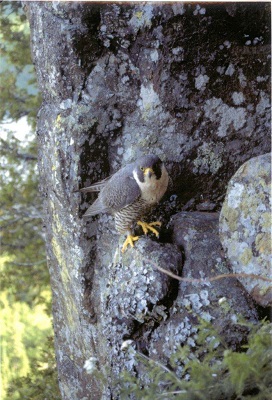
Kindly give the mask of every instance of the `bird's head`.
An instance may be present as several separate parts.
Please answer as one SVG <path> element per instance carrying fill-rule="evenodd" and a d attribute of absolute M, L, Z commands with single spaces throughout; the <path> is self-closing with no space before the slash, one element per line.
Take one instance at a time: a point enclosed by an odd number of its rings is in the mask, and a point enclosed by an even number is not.
<path fill-rule="evenodd" d="M 137 163 L 136 167 L 134 171 L 135 171 L 140 182 L 145 183 L 143 182 L 148 182 L 151 180 L 158 180 L 161 178 L 162 172 L 163 164 L 159 157 L 154 155 L 148 155 L 141 157 L 137 162 Z"/>
<path fill-rule="evenodd" d="M 134 178 L 139 186 L 141 190 L 142 196 L 148 203 L 152 204 L 157 203 L 167 189 L 169 178 L 167 171 L 163 163 L 158 156 L 154 155 L 146 155 L 137 160 L 136 165 L 133 171 Z"/>

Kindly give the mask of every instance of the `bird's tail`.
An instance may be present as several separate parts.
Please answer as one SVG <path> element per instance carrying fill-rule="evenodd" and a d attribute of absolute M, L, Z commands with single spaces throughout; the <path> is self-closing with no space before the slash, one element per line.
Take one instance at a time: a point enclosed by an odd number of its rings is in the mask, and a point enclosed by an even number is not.
<path fill-rule="evenodd" d="M 80 189 L 80 192 L 84 193 L 91 192 L 100 192 L 111 177 L 111 176 L 108 177 L 100 181 L 95 183 L 88 187 Z"/>
<path fill-rule="evenodd" d="M 81 193 L 96 192 L 100 192 L 104 186 L 105 185 L 101 182 L 99 182 L 99 183 L 91 185 L 91 186 L 83 188 L 79 190 Z"/>
<path fill-rule="evenodd" d="M 96 215 L 101 213 L 108 212 L 108 208 L 102 203 L 100 198 L 97 198 L 94 202 L 87 210 L 83 217 L 85 218 Z"/>

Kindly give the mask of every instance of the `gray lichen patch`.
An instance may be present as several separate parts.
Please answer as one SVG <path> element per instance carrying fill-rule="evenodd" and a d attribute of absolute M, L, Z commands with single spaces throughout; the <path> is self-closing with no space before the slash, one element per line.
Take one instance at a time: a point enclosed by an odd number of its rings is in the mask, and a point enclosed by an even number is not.
<path fill-rule="evenodd" d="M 100 276 L 100 283 L 103 287 L 100 296 L 100 301 L 96 303 L 100 310 L 97 326 L 103 337 L 101 345 L 107 347 L 112 368 L 113 377 L 117 378 L 123 369 L 133 372 L 136 368 L 137 362 L 133 351 L 124 351 L 125 342 L 129 340 L 130 348 L 134 342 L 136 346 L 148 346 L 147 338 L 157 325 L 168 318 L 169 309 L 177 293 L 178 285 L 168 276 L 159 271 L 156 266 L 160 267 L 177 274 L 180 270 L 182 262 L 181 256 L 176 246 L 168 244 L 159 244 L 147 238 L 143 238 L 136 243 L 134 249 L 128 249 L 123 255 L 118 249 L 115 258 L 115 262 L 108 266 L 106 271 L 101 273 L 97 272 Z"/>
<path fill-rule="evenodd" d="M 161 245 L 146 239 L 141 239 L 136 245 L 135 249 L 128 250 L 120 259 L 119 263 L 112 265 L 109 269 L 108 281 L 106 285 L 107 289 L 104 294 L 106 300 L 103 300 L 104 305 L 110 312 L 112 318 L 120 319 L 135 320 L 141 323 L 155 317 L 154 311 L 156 306 L 163 303 L 170 296 L 172 296 L 172 288 L 171 290 L 172 279 L 157 270 L 156 265 L 171 271 L 177 274 L 181 264 L 181 258 L 180 254 L 175 247 L 169 244 Z M 162 310 L 157 309 L 158 313 L 161 314 Z M 158 315 L 159 320 L 162 317 Z M 164 252 L 161 252 L 163 247 Z"/>
<path fill-rule="evenodd" d="M 206 86 L 206 85 L 209 81 L 209 77 L 206 75 L 199 74 L 201 75 L 197 75 L 199 76 L 195 78 L 195 86 L 197 90 L 203 90 L 201 91 L 205 90 Z"/>
<path fill-rule="evenodd" d="M 220 143 L 217 145 L 213 143 L 205 143 L 198 148 L 198 152 L 197 157 L 193 162 L 195 166 L 194 173 L 199 174 L 216 174 L 219 169 L 223 166 L 223 160 L 224 146 Z"/>
<path fill-rule="evenodd" d="M 140 29 L 142 29 L 146 27 L 151 27 L 152 23 L 152 19 L 154 15 L 153 10 L 153 6 L 150 2 L 144 5 L 145 6 L 135 7 L 135 8 L 132 16 L 128 23 L 133 29 L 135 33 Z"/>
<path fill-rule="evenodd" d="M 242 107 L 230 107 L 226 104 L 224 104 L 221 98 L 213 98 L 206 101 L 204 107 L 205 116 L 210 120 L 218 123 L 217 134 L 220 137 L 225 137 L 228 133 L 231 126 L 236 131 L 240 130 L 245 124 L 247 115 L 246 109 Z"/>

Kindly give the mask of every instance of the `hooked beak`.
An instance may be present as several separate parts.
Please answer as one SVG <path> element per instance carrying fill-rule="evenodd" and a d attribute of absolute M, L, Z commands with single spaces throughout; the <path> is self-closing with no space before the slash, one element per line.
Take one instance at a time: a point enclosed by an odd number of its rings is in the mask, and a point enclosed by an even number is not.
<path fill-rule="evenodd" d="M 153 169 L 148 167 L 149 168 L 145 168 L 144 172 L 144 176 L 146 176 L 150 179 L 151 177 L 154 173 Z"/>

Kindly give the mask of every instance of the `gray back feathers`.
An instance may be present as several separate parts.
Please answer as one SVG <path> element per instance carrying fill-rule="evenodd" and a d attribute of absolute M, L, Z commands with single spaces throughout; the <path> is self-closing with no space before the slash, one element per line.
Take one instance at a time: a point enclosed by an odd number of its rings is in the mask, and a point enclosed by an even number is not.
<path fill-rule="evenodd" d="M 106 212 L 115 213 L 119 211 L 126 206 L 138 200 L 141 194 L 141 192 L 133 176 L 133 172 L 134 164 L 130 164 L 115 173 L 114 175 L 80 191 L 87 192 L 93 192 L 98 191 L 100 192 L 98 197 L 95 201 L 88 209 L 84 216 L 87 217 Z"/>

